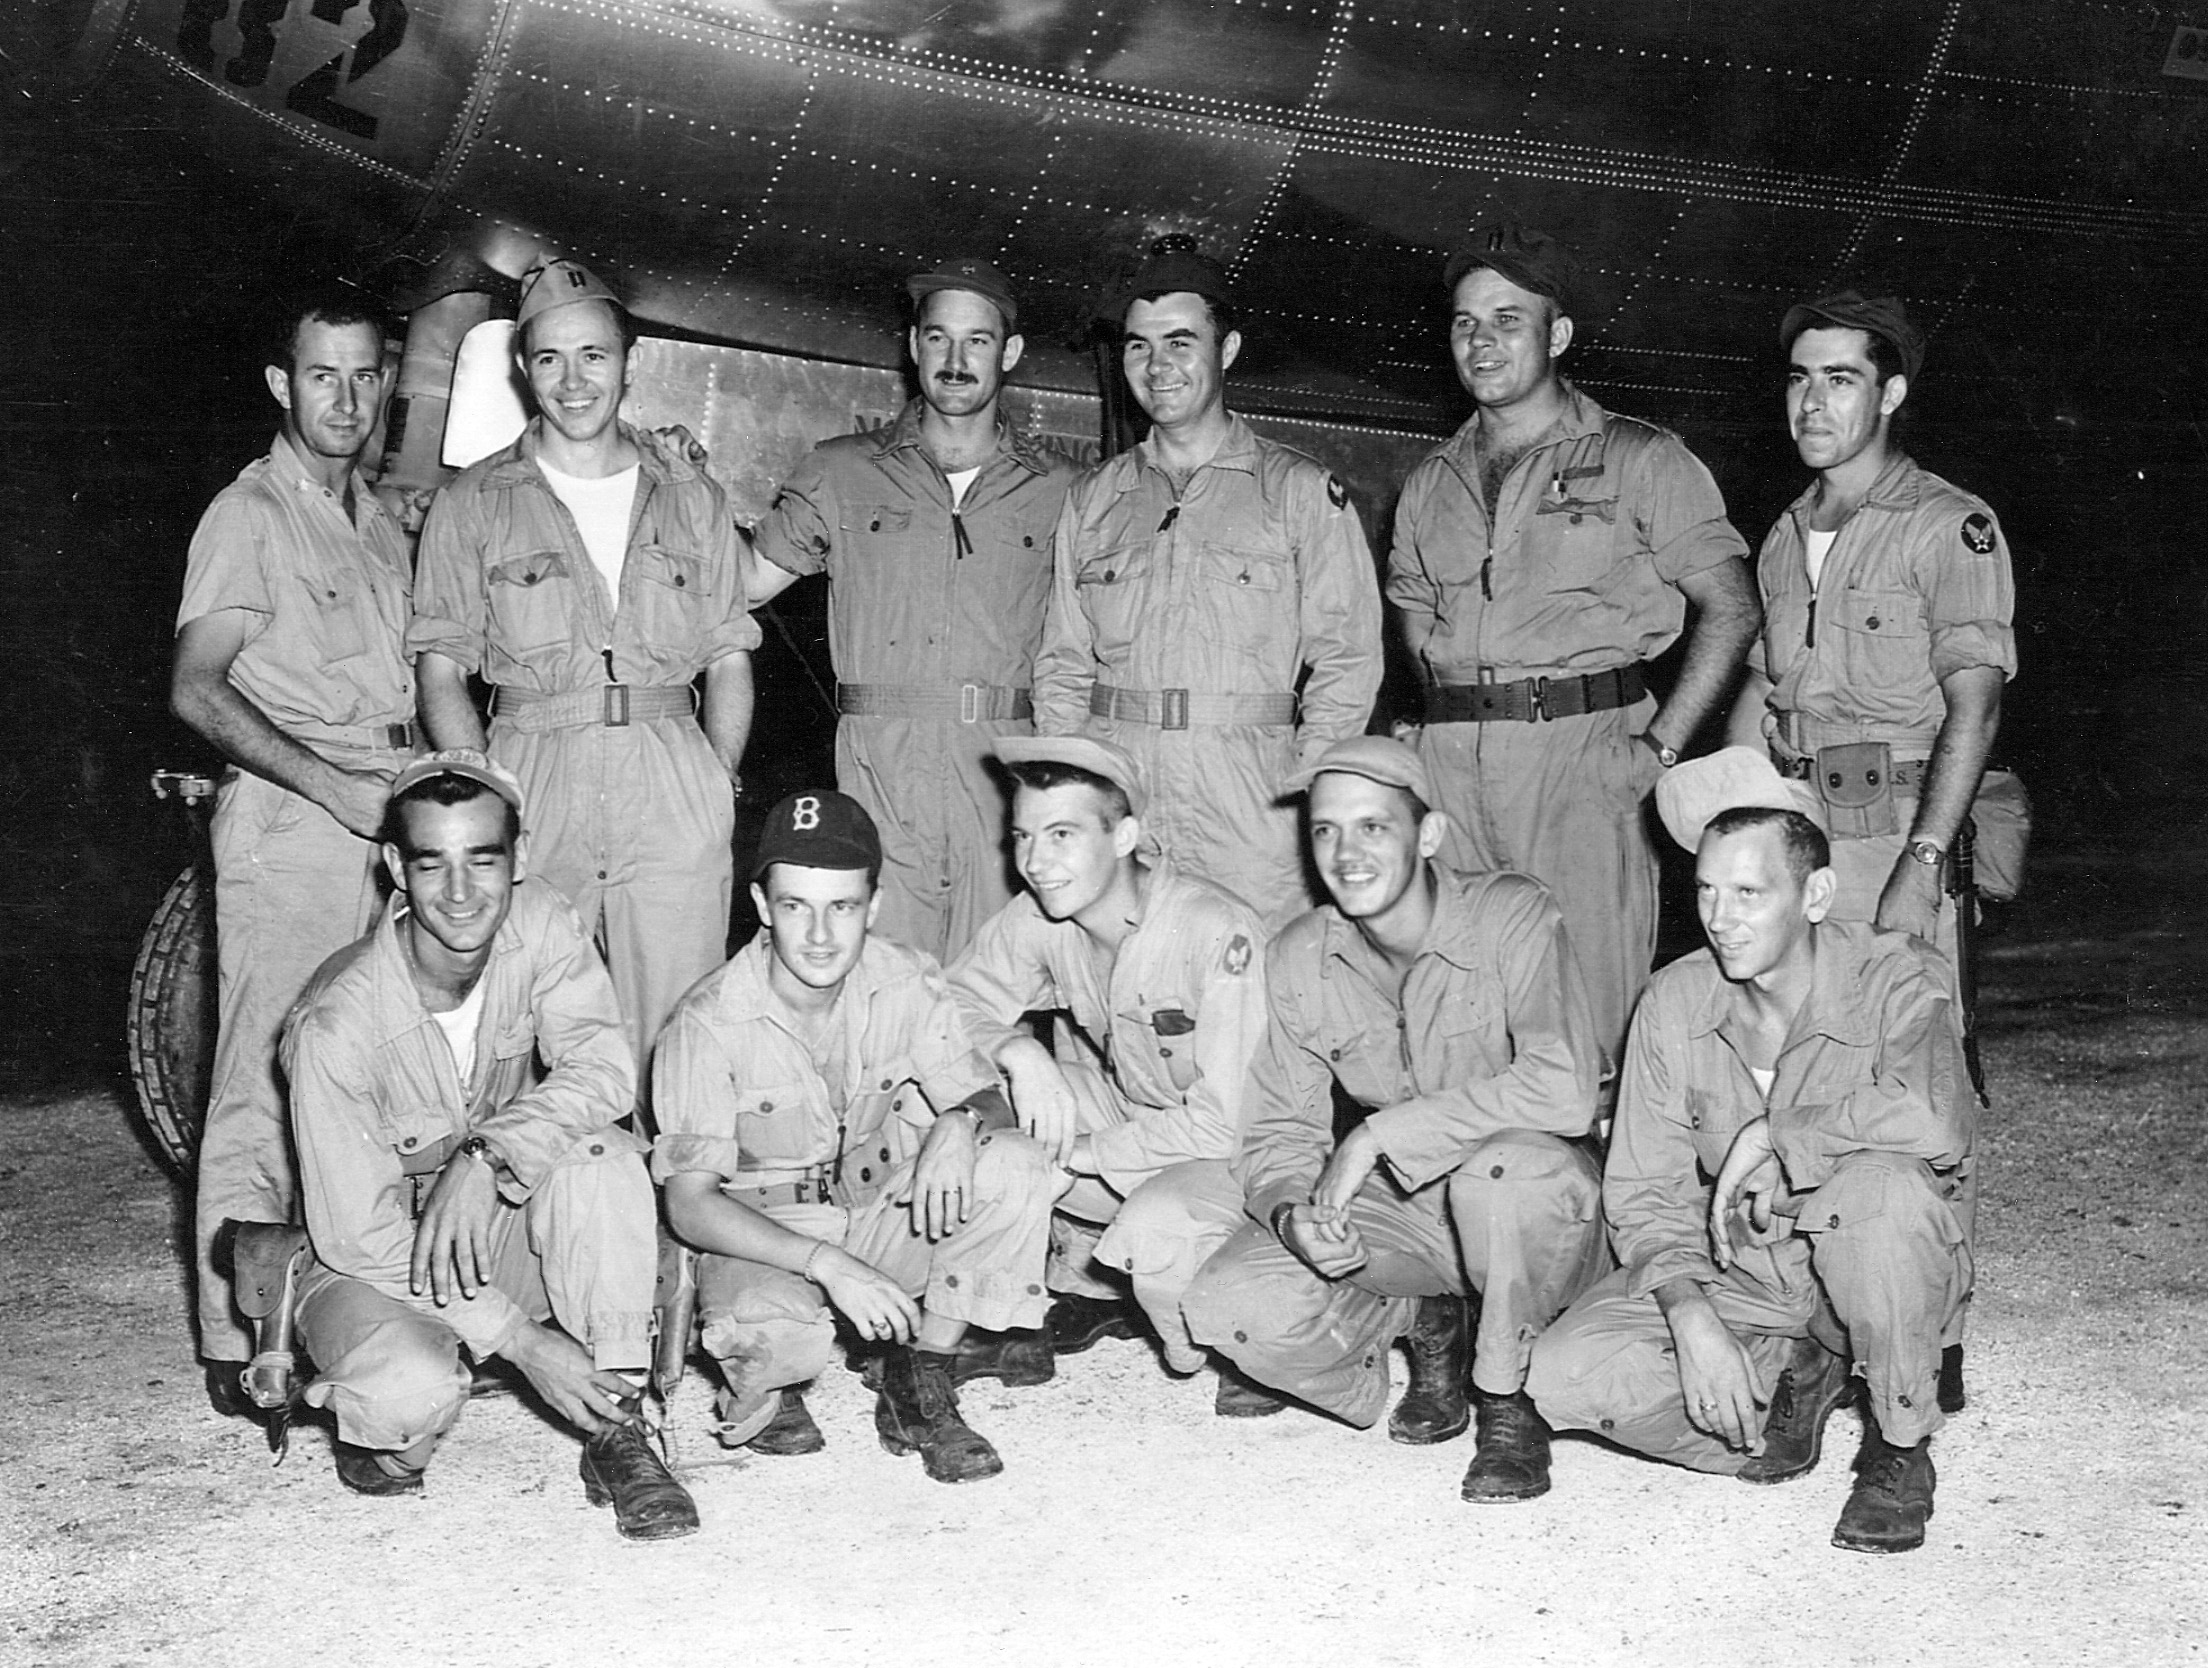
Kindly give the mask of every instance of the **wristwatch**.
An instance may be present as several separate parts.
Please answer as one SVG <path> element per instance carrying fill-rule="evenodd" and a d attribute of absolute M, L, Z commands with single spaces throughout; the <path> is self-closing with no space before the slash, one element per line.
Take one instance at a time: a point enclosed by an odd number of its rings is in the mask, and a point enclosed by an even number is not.
<path fill-rule="evenodd" d="M 499 1161 L 495 1151 L 487 1139 L 479 1135 L 471 1135 L 460 1142 L 455 1151 L 455 1157 L 475 1157 L 488 1167 L 495 1168 Z"/>
<path fill-rule="evenodd" d="M 1907 850 L 1914 861 L 1928 867 L 1938 867 L 1944 860 L 1944 848 L 1930 839 L 1917 839 L 1909 842 Z"/>
<path fill-rule="evenodd" d="M 1679 755 L 1676 750 L 1664 744 L 1650 732 L 1644 730 L 1638 738 L 1653 751 L 1661 767 L 1667 771 L 1679 763 Z"/>
<path fill-rule="evenodd" d="M 1269 1218 L 1269 1226 L 1283 1245 L 1293 1251 L 1295 1248 L 1289 1237 L 1288 1219 L 1297 1206 L 1293 1200 L 1285 1200 L 1276 1205 Z"/>

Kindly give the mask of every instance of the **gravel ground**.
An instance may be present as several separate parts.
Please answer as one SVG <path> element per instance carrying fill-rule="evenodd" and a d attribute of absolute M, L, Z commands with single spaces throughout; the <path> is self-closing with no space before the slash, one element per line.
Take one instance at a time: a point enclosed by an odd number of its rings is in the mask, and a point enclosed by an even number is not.
<path fill-rule="evenodd" d="M 1841 1413 L 1817 1473 L 1768 1491 L 1670 1470 L 1582 1440 L 1558 1442 L 1553 1494 L 1527 1506 L 1471 1508 L 1456 1497 L 1469 1442 L 1415 1450 L 1302 1413 L 1229 1426 L 1211 1416 L 1212 1379 L 1169 1380 L 1142 1344 L 1107 1340 L 1038 1390 L 968 1389 L 967 1413 L 1005 1454 L 1003 1477 L 954 1491 L 879 1449 L 858 1379 L 835 1369 L 812 1398 L 830 1446 L 813 1458 L 723 1460 L 705 1433 L 709 1392 L 694 1371 L 672 1415 L 706 1528 L 686 1541 L 632 1547 L 581 1497 L 574 1441 L 512 1395 L 478 1400 L 438 1456 L 423 1499 L 363 1501 L 336 1485 L 324 1426 L 305 1426 L 277 1470 L 252 1429 L 207 1411 L 189 1342 L 178 1192 L 144 1155 L 114 1094 L 0 1103 L 0 1197 L 10 1342 L 0 1373 L 0 1659 L 12 1663 L 493 1663 L 1116 1664 L 1690 1663 L 1778 1657 L 1838 1664 L 2158 1664 L 2199 1659 L 2204 1609 L 2203 1305 L 2204 979 L 2186 933 L 2148 929 L 2117 940 L 2005 944 L 1990 970 L 1987 1047 L 1997 1086 L 1968 1407 L 1938 1439 L 1939 1509 L 1920 1553 L 1876 1560 L 1829 1547 L 1859 1426 Z"/>

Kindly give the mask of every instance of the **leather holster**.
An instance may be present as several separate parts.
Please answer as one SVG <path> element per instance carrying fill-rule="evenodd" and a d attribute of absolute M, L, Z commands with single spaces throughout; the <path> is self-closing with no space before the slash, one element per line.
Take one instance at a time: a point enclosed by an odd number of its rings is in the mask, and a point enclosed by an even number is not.
<path fill-rule="evenodd" d="M 236 1305 L 253 1326 L 256 1351 L 241 1377 L 241 1386 L 253 1404 L 265 1410 L 285 1407 L 290 1399 L 295 1362 L 293 1344 L 296 1299 L 299 1284 L 311 1256 L 306 1229 L 296 1225 L 233 1221 L 227 1225 L 232 1236 L 234 1265 L 233 1292 Z"/>

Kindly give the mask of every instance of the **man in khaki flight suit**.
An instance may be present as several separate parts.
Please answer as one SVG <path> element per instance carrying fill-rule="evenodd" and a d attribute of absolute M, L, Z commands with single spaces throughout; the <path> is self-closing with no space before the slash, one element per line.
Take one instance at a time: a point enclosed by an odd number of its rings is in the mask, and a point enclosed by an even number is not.
<path fill-rule="evenodd" d="M 835 438 L 818 446 L 783 485 L 758 535 L 751 598 L 762 603 L 808 573 L 830 575 L 830 649 L 838 680 L 837 780 L 870 813 L 884 840 L 880 933 L 948 961 L 967 945 L 979 924 L 1010 900 L 1002 789 L 986 768 L 992 738 L 1032 732 L 1031 672 L 1050 583 L 1050 535 L 1078 465 L 1048 444 L 1017 433 L 999 411 L 1004 382 L 1022 355 L 1017 303 L 1003 276 L 986 261 L 961 256 L 906 281 L 917 313 L 907 340 L 921 392 L 887 428 Z"/>
<path fill-rule="evenodd" d="M 733 882 L 734 799 L 753 706 L 750 654 L 760 635 L 745 606 L 743 550 L 721 488 L 680 455 L 618 419 L 635 336 L 626 312 L 592 273 L 570 261 L 548 261 L 524 278 L 516 353 L 539 410 L 518 441 L 472 466 L 442 491 L 425 524 L 409 649 L 417 655 L 425 724 L 438 746 L 485 746 L 485 728 L 466 681 L 479 674 L 495 691 L 487 749 L 520 778 L 531 797 L 538 876 L 566 893 L 603 945 L 640 1063 L 674 1001 L 725 956 Z M 703 714 L 691 684 L 704 672 Z"/>
<path fill-rule="evenodd" d="M 402 647 L 412 578 L 405 540 L 357 467 L 387 395 L 383 322 L 350 291 L 335 290 L 285 312 L 264 373 L 283 418 L 274 444 L 213 501 L 193 537 L 176 631 L 172 711 L 230 761 L 213 814 L 219 981 L 218 1039 L 209 1102 L 197 1158 L 195 1244 L 200 1346 L 212 1405 L 225 1414 L 247 1410 L 239 1376 L 253 1348 L 233 1303 L 231 1279 L 211 1264 L 212 1241 L 224 1221 L 287 1223 L 295 1217 L 297 1190 L 275 1069 L 282 1019 L 319 963 L 363 932 L 376 909 L 375 840 L 392 776 L 414 752 L 415 687 Z"/>
<path fill-rule="evenodd" d="M 1294 808 L 1281 801 L 1280 783 L 1334 740 L 1363 732 L 1381 679 L 1380 611 L 1370 550 L 1344 485 L 1309 458 L 1257 435 L 1226 407 L 1224 375 L 1241 351 L 1224 270 L 1177 239 L 1164 239 L 1110 309 L 1129 386 L 1153 423 L 1148 438 L 1084 476 L 1069 495 L 1054 538 L 1054 581 L 1034 685 L 1038 734 L 1088 734 L 1122 747 L 1145 772 L 1149 834 L 1184 870 L 1230 889 L 1275 927 L 1309 906 Z"/>

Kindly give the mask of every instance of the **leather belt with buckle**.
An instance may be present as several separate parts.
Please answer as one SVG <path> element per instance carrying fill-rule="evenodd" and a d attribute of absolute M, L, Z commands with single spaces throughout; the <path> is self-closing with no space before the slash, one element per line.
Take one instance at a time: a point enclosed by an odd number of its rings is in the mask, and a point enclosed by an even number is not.
<path fill-rule="evenodd" d="M 1433 684 L 1426 688 L 1426 717 L 1428 722 L 1540 722 L 1626 707 L 1641 699 L 1647 692 L 1641 665 L 1637 664 L 1587 675 L 1562 675 L 1463 685 Z"/>

